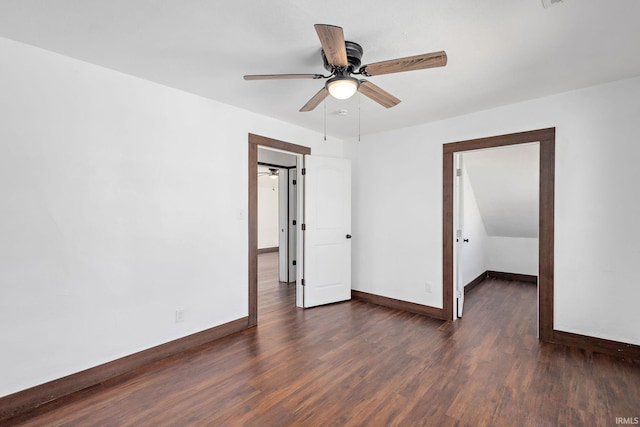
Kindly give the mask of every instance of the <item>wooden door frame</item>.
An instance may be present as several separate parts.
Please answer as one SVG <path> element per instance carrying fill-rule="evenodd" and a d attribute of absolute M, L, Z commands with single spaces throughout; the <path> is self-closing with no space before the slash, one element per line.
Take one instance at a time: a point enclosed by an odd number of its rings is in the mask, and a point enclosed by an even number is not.
<path fill-rule="evenodd" d="M 554 199 L 555 173 L 555 128 L 543 129 L 443 144 L 443 310 L 445 320 L 453 320 L 453 244 L 454 238 L 453 221 L 454 153 L 488 148 L 501 147 L 534 142 L 540 143 L 539 187 L 539 253 L 538 292 L 538 336 L 540 340 L 552 342 L 554 338 Z"/>
<path fill-rule="evenodd" d="M 258 193 L 257 188 L 258 184 L 257 174 L 258 160 L 258 146 L 277 149 L 294 154 L 306 155 L 311 154 L 311 148 L 250 133 L 248 136 L 248 327 L 256 326 L 258 322 L 257 279 L 258 273 L 257 268 L 258 246 L 257 242 Z"/>

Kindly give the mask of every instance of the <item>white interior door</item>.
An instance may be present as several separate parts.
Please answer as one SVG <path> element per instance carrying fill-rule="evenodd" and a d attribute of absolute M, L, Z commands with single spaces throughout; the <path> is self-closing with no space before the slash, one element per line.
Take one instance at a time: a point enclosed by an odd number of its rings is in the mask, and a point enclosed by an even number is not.
<path fill-rule="evenodd" d="M 297 172 L 295 168 L 288 170 L 289 180 L 288 203 L 289 207 L 288 224 L 289 235 L 288 246 L 288 282 L 292 282 L 296 281 L 297 273 L 296 265 L 297 243 Z"/>
<path fill-rule="evenodd" d="M 462 154 L 458 153 L 454 155 L 454 171 L 455 175 L 454 180 L 454 236 L 455 240 L 454 245 L 454 301 L 456 309 L 455 315 L 462 318 L 464 307 L 464 287 L 462 271 L 463 255 L 464 247 L 463 243 L 464 229 L 464 202 L 463 171 Z"/>
<path fill-rule="evenodd" d="M 305 155 L 304 196 L 304 267 L 303 306 L 306 308 L 350 299 L 351 295 L 351 182 L 350 160 L 344 159 L 326 158 Z"/>
<path fill-rule="evenodd" d="M 279 281 L 284 282 L 289 282 L 289 271 L 288 267 L 289 253 L 289 234 L 288 217 L 289 213 L 288 196 L 289 187 L 288 186 L 288 169 L 284 168 L 279 168 L 278 177 L 276 181 L 278 186 L 278 218 L 279 246 L 278 250 L 279 266 Z"/>

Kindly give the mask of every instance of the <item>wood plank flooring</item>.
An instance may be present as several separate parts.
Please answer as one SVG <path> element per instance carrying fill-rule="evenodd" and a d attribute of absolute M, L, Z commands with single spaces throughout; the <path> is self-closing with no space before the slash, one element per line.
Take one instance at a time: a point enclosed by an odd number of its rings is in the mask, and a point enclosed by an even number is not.
<path fill-rule="evenodd" d="M 616 426 L 616 417 L 640 417 L 640 363 L 565 347 L 541 343 L 536 338 L 536 285 L 491 279 L 468 294 L 463 320 L 446 323 L 358 301 L 348 302 L 305 310 L 295 308 L 295 286 L 277 282 L 277 253 L 259 255 L 259 326 L 168 359 L 32 412 L 8 425 L 45 426 L 364 426 Z"/>

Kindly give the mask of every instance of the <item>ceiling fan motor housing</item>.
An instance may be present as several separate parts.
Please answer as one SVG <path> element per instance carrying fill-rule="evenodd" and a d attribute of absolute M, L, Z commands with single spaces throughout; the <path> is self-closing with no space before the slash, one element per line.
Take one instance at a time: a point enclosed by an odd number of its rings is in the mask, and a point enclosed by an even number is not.
<path fill-rule="evenodd" d="M 360 67 L 363 53 L 363 48 L 358 44 L 354 42 L 345 41 L 345 45 L 346 49 L 348 65 L 346 70 L 349 74 L 355 71 Z M 325 54 L 324 50 L 321 50 L 321 55 L 323 60 L 324 68 L 328 71 L 332 73 L 336 72 L 336 67 L 328 62 L 327 58 Z"/>

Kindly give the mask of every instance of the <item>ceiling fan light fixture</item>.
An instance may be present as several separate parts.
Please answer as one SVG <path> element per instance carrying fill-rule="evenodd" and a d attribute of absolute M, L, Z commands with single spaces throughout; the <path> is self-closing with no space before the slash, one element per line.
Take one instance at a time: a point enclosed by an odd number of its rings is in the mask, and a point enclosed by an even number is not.
<path fill-rule="evenodd" d="M 349 98 L 355 94 L 358 89 L 359 84 L 358 80 L 352 77 L 348 76 L 338 76 L 328 80 L 326 84 L 326 88 L 333 97 L 340 100 L 344 100 Z"/>

